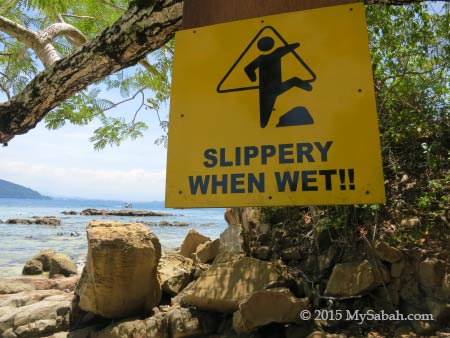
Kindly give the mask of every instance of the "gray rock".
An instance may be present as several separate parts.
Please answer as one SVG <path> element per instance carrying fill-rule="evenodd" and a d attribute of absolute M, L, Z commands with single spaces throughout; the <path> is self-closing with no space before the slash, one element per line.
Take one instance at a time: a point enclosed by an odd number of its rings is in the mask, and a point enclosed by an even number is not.
<path fill-rule="evenodd" d="M 244 229 L 242 225 L 238 224 L 229 224 L 227 228 L 220 236 L 220 244 L 219 253 L 226 253 L 241 254 L 245 253 L 245 248 Z"/>
<path fill-rule="evenodd" d="M 30 224 L 47 225 L 51 225 L 56 226 L 61 225 L 61 219 L 53 216 L 48 216 L 46 217 L 34 217 L 31 219 L 9 219 L 5 222 L 8 224 Z"/>
<path fill-rule="evenodd" d="M 53 256 L 52 255 L 50 266 L 49 277 L 52 278 L 57 275 L 62 275 L 66 277 L 68 277 L 72 275 L 77 274 L 77 268 L 75 264 L 70 258 L 63 254 L 57 254 Z"/>
<path fill-rule="evenodd" d="M 26 262 L 22 270 L 22 274 L 25 275 L 39 275 L 43 273 L 43 264 L 39 261 L 35 259 L 33 259 L 31 260 Z"/>
<path fill-rule="evenodd" d="M 41 262 L 43 267 L 43 271 L 50 271 L 51 263 L 51 259 L 56 253 L 54 249 L 47 249 L 41 251 L 32 258 L 32 259 L 37 260 Z"/>

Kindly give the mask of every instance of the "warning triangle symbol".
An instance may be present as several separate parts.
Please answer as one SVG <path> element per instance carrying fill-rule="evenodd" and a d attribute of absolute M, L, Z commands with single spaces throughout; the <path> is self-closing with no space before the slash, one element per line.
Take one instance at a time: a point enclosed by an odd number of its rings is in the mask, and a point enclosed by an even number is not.
<path fill-rule="evenodd" d="M 283 46 L 288 46 L 288 42 L 283 37 L 273 26 L 265 26 L 258 32 L 236 61 L 234 63 L 219 83 L 217 87 L 217 93 L 225 93 L 259 89 L 259 85 L 249 79 L 245 73 L 244 68 L 256 58 L 261 52 L 256 46 L 260 37 L 271 37 L 275 42 L 275 48 Z M 312 82 L 316 79 L 316 75 L 295 50 L 290 53 L 291 57 L 290 64 L 295 63 L 301 67 L 295 67 L 297 74 L 300 72 L 305 75 L 306 79 L 302 76 L 303 81 L 308 82 Z"/>

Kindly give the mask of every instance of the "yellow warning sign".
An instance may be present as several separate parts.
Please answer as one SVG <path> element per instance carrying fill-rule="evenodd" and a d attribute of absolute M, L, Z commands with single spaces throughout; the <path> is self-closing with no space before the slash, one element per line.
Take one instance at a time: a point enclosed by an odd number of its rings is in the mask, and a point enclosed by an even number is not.
<path fill-rule="evenodd" d="M 166 187 L 166 207 L 211 207 L 383 203 L 385 199 L 377 118 L 364 9 L 363 4 L 352 4 L 257 18 L 177 32 L 173 72 Z"/>

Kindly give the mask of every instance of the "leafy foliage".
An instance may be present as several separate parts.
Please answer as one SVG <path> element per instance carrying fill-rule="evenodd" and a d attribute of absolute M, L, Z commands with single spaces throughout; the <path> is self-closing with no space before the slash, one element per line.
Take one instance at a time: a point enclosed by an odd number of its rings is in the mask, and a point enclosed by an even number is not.
<path fill-rule="evenodd" d="M 169 42 L 166 47 L 154 53 L 133 69 L 115 74 L 86 90 L 71 97 L 47 115 L 45 121 L 47 127 L 51 129 L 59 128 L 68 123 L 79 125 L 87 125 L 95 120 L 101 123 L 91 138 L 95 149 L 99 150 L 108 145 L 118 145 L 127 138 L 134 139 L 141 136 L 147 128 L 144 122 L 138 120 L 140 111 L 145 110 L 158 111 L 169 100 L 171 63 L 173 54 L 173 42 Z M 67 0 L 48 1 L 44 0 L 10 0 L 0 7 L 0 14 L 29 29 L 39 31 L 51 24 L 63 20 L 79 29 L 89 40 L 114 22 L 128 7 L 128 0 L 84 0 L 75 2 Z M 23 43 L 12 38 L 4 33 L 0 32 L 0 91 L 8 98 L 19 93 L 43 68 L 36 56 Z M 68 39 L 58 37 L 52 43 L 62 58 L 73 52 L 75 48 Z M 122 116 L 117 117 L 117 113 L 112 112 L 113 108 L 120 109 L 121 104 L 134 100 L 141 99 L 135 111 L 122 112 Z M 122 95 L 114 102 L 102 96 L 109 89 L 118 89 Z M 160 120 L 163 136 L 156 142 L 164 144 L 167 136 L 167 122 Z"/>
<path fill-rule="evenodd" d="M 389 200 L 393 202 L 393 209 L 420 209 L 426 205 L 440 206 L 438 201 L 427 203 L 423 194 L 439 199 L 443 196 L 434 193 L 435 189 L 430 185 L 430 180 L 445 181 L 450 175 L 450 3 L 439 4 L 415 4 L 407 6 L 369 6 L 367 12 L 376 91 L 384 158 L 385 175 L 389 182 L 388 189 Z"/>

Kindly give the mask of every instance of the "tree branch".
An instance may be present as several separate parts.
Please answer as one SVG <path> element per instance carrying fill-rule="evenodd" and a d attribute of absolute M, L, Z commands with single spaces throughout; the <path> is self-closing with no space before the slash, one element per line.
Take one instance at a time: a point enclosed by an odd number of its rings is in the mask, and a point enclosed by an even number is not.
<path fill-rule="evenodd" d="M 50 42 L 55 38 L 61 36 L 69 37 L 72 42 L 78 47 L 82 45 L 87 42 L 87 40 L 83 33 L 73 26 L 63 22 L 55 23 L 48 26 L 39 33 L 39 36 L 42 40 Z"/>
<path fill-rule="evenodd" d="M 148 53 L 159 48 L 172 38 L 177 30 L 181 28 L 182 6 L 182 0 L 165 0 L 141 1 L 137 0 L 133 2 L 127 12 L 115 23 L 101 34 L 67 57 L 56 62 L 50 67 L 35 77 L 21 94 L 14 97 L 8 102 L 0 104 L 0 142 L 6 143 L 16 135 L 23 134 L 35 127 L 38 122 L 52 109 L 69 97 L 106 76 L 137 63 Z"/>
<path fill-rule="evenodd" d="M 62 17 L 66 17 L 80 19 L 95 19 L 94 17 L 90 16 L 84 16 L 69 14 L 61 14 Z"/>
<path fill-rule="evenodd" d="M 57 23 L 50 25 L 38 33 L 32 31 L 4 17 L 0 16 L 0 30 L 4 32 L 23 43 L 28 48 L 33 49 L 46 68 L 53 64 L 55 62 L 61 58 L 54 47 L 51 43 L 53 39 L 59 36 L 68 36 L 73 41 L 76 46 L 80 46 L 87 41 L 83 33 L 73 26 L 66 23 Z"/>
<path fill-rule="evenodd" d="M 27 47 L 31 47 L 34 42 L 35 44 L 38 40 L 38 35 L 34 32 L 0 15 L 0 30 L 11 36 L 16 39 L 24 43 Z"/>

